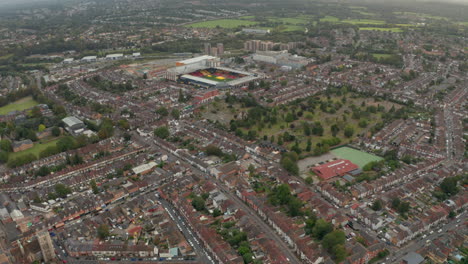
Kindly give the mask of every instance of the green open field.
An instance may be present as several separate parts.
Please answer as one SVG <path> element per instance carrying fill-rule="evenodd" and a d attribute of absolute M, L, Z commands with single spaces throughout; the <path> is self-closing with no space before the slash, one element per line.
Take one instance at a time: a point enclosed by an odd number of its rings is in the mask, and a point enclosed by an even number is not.
<path fill-rule="evenodd" d="M 373 13 L 360 10 L 353 10 L 353 12 L 355 12 L 365 16 L 374 16 L 377 14 Z"/>
<path fill-rule="evenodd" d="M 359 30 L 368 31 L 372 30 L 379 31 L 384 31 L 398 33 L 402 32 L 404 31 L 400 28 L 387 28 L 371 27 L 360 27 Z"/>
<path fill-rule="evenodd" d="M 409 16 L 412 17 L 416 17 L 430 19 L 444 20 L 448 20 L 448 18 L 444 17 L 427 14 L 423 13 L 407 12 L 394 12 L 394 14 L 399 15 Z"/>
<path fill-rule="evenodd" d="M 336 156 L 343 159 L 347 159 L 359 166 L 361 168 L 362 168 L 367 164 L 370 162 L 383 160 L 383 158 L 364 152 L 348 147 L 341 147 L 330 151 Z"/>
<path fill-rule="evenodd" d="M 2 107 L 0 107 L 0 115 L 4 115 L 10 113 L 8 112 L 17 111 L 21 111 L 35 106 L 39 104 L 38 102 L 34 100 L 31 96 L 30 96 L 18 100 Z"/>
<path fill-rule="evenodd" d="M 35 143 L 33 147 L 29 149 L 18 152 L 12 153 L 9 154 L 9 159 L 14 159 L 19 157 L 20 156 L 28 154 L 33 154 L 37 157 L 39 158 L 39 154 L 48 147 L 51 146 L 56 146 L 56 145 L 59 140 L 59 138 L 49 141 L 44 143 L 40 142 Z"/>
<path fill-rule="evenodd" d="M 185 27 L 204 28 L 215 28 L 218 26 L 222 28 L 235 28 L 241 26 L 250 26 L 255 25 L 258 23 L 257 22 L 245 20 L 235 19 L 217 19 L 219 20 L 215 20 L 199 22 L 185 25 Z"/>
<path fill-rule="evenodd" d="M 339 22 L 339 18 L 331 16 L 327 16 L 329 15 L 325 16 L 325 17 L 320 19 L 320 22 Z"/>
<path fill-rule="evenodd" d="M 356 25 L 368 24 L 373 25 L 381 25 L 386 24 L 386 22 L 381 20 L 365 19 L 346 19 L 341 21 L 341 22 Z"/>
<path fill-rule="evenodd" d="M 386 58 L 392 57 L 392 54 L 385 54 L 373 53 L 373 55 L 372 53 L 373 57 L 377 59 Z"/>

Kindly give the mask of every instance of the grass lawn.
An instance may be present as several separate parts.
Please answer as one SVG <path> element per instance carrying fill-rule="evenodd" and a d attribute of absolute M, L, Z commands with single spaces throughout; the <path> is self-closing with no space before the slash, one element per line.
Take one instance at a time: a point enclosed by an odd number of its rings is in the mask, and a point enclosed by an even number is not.
<path fill-rule="evenodd" d="M 9 159 L 13 159 L 26 154 L 33 154 L 37 157 L 39 158 L 39 154 L 48 147 L 51 146 L 55 146 L 59 140 L 61 138 L 58 138 L 54 139 L 44 143 L 40 142 L 35 143 L 33 147 L 29 149 L 14 153 L 10 153 L 9 155 Z"/>
<path fill-rule="evenodd" d="M 325 16 L 325 17 L 320 19 L 320 22 L 339 22 L 339 18 L 331 16 Z"/>
<path fill-rule="evenodd" d="M 370 31 L 368 30 L 385 31 L 397 33 L 403 32 L 404 31 L 400 28 L 387 28 L 371 27 L 362 27 L 358 29 L 361 30 L 365 30 Z"/>
<path fill-rule="evenodd" d="M 428 14 L 423 13 L 407 12 L 394 12 L 394 14 L 398 15 L 402 15 L 414 17 L 427 18 L 432 19 L 443 20 L 447 20 L 448 18 L 440 16 L 436 16 Z"/>
<path fill-rule="evenodd" d="M 236 28 L 240 26 L 252 26 L 257 24 L 257 22 L 245 20 L 233 19 L 220 19 L 216 20 L 199 22 L 194 23 L 185 25 L 185 27 L 206 28 L 215 28 L 218 26 L 222 28 Z"/>
<path fill-rule="evenodd" d="M 383 158 L 364 152 L 348 147 L 341 147 L 330 151 L 334 154 L 334 155 L 340 158 L 347 159 L 359 166 L 361 168 L 362 168 L 367 164 L 370 162 L 375 161 L 383 160 Z"/>
<path fill-rule="evenodd" d="M 35 106 L 39 104 L 38 102 L 34 100 L 31 96 L 30 96 L 23 98 L 2 107 L 0 107 L 0 115 L 4 115 L 10 113 L 8 112 L 17 111 L 21 111 Z"/>
<path fill-rule="evenodd" d="M 387 58 L 392 57 L 392 54 L 383 54 L 375 53 L 373 54 L 372 54 L 374 58 L 379 59 L 383 58 Z"/>
<path fill-rule="evenodd" d="M 348 19 L 340 21 L 346 23 L 347 23 L 355 25 L 366 24 L 377 25 L 381 25 L 386 24 L 386 22 L 381 20 L 365 19 Z"/>

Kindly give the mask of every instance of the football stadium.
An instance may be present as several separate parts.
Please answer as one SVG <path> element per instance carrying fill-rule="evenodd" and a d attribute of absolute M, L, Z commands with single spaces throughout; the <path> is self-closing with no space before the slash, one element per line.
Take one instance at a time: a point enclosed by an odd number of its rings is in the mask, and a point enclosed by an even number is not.
<path fill-rule="evenodd" d="M 239 88 L 247 85 L 250 82 L 260 78 L 255 74 L 247 72 L 223 67 L 219 67 L 219 58 L 208 56 L 202 56 L 175 63 L 176 67 L 172 68 L 167 71 L 167 79 L 186 84 L 194 85 L 198 87 L 209 88 Z"/>
<path fill-rule="evenodd" d="M 245 85 L 254 80 L 258 79 L 257 76 L 250 73 L 221 67 L 214 68 L 207 68 L 184 74 L 179 77 L 179 81 L 183 83 L 190 84 L 203 87 L 230 88 L 239 87 Z"/>

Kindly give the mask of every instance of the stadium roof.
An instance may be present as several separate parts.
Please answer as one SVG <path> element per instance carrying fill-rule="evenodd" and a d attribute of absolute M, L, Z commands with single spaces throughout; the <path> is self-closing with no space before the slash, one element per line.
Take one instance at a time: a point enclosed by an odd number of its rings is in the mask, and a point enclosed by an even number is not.
<path fill-rule="evenodd" d="M 219 82 L 203 78 L 190 75 L 185 74 L 185 75 L 180 76 L 183 78 L 195 81 L 205 83 L 211 85 L 217 85 Z"/>
<path fill-rule="evenodd" d="M 234 69 L 222 67 L 214 67 L 214 68 L 227 71 L 236 73 L 244 75 L 252 75 L 252 73 L 244 71 L 242 71 Z"/>
<path fill-rule="evenodd" d="M 327 180 L 334 177 L 344 175 L 351 171 L 358 169 L 357 165 L 348 160 L 343 159 L 339 159 L 319 166 L 313 167 L 312 170 L 320 177 L 325 180 Z"/>
<path fill-rule="evenodd" d="M 199 62 L 205 60 L 215 59 L 216 57 L 211 56 L 207 55 L 203 55 L 203 56 L 196 57 L 189 59 L 181 61 L 176 62 L 178 63 L 185 64 L 190 64 Z"/>
<path fill-rule="evenodd" d="M 234 86 L 242 84 L 258 79 L 258 77 L 254 76 L 247 76 L 245 77 L 233 80 L 228 82 L 228 84 Z"/>

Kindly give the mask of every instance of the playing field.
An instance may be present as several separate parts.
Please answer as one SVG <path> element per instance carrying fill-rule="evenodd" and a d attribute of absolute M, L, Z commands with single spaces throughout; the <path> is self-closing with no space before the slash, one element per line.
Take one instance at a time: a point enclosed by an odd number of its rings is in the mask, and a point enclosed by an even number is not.
<path fill-rule="evenodd" d="M 39 142 L 35 143 L 33 147 L 29 149 L 9 154 L 9 159 L 13 159 L 27 154 L 32 154 L 39 158 L 39 154 L 48 147 L 51 146 L 56 146 L 56 145 L 59 140 L 59 138 L 55 139 L 54 139 L 45 143 L 41 143 Z"/>
<path fill-rule="evenodd" d="M 30 96 L 23 98 L 2 107 L 0 107 L 0 115 L 4 115 L 10 113 L 8 112 L 17 111 L 21 111 L 26 109 L 31 108 L 39 104 L 38 102 L 34 100 L 31 96 Z"/>
<path fill-rule="evenodd" d="M 383 160 L 383 158 L 374 155 L 361 151 L 348 147 L 341 147 L 330 151 L 336 156 L 343 159 L 347 159 L 362 168 L 367 164 L 370 162 Z"/>
<path fill-rule="evenodd" d="M 258 23 L 257 22 L 245 20 L 235 19 L 217 19 L 219 20 L 215 20 L 199 22 L 185 25 L 186 27 L 203 28 L 215 28 L 218 26 L 222 28 L 236 28 L 240 26 L 250 26 L 255 25 Z"/>
<path fill-rule="evenodd" d="M 200 77 L 202 78 L 214 81 L 221 82 L 227 82 L 232 80 L 234 79 L 231 79 L 220 76 L 207 75 L 207 76 Z"/>

